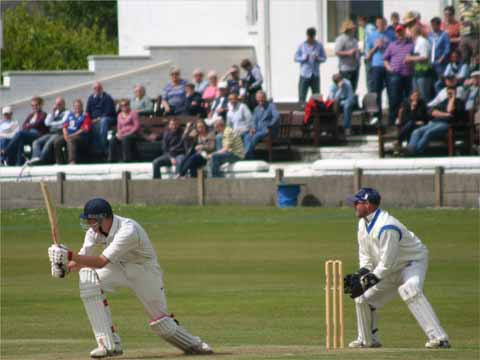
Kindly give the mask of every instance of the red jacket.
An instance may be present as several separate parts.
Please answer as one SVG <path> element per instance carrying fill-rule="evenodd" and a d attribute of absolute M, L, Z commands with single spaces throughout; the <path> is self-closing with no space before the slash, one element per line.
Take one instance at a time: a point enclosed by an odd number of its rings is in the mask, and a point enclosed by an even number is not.
<path fill-rule="evenodd" d="M 304 124 L 306 125 L 310 122 L 312 114 L 315 111 L 319 111 L 318 106 L 319 104 L 323 104 L 324 108 L 328 110 L 330 109 L 334 102 L 332 100 L 328 100 L 324 101 L 321 97 L 316 98 L 316 99 L 312 97 L 306 104 L 304 112 Z"/>
<path fill-rule="evenodd" d="M 37 114 L 35 121 L 32 124 L 30 121 L 33 117 L 35 113 L 34 112 L 28 115 L 24 122 L 22 126 L 22 130 L 29 130 L 34 129 L 38 131 L 40 135 L 43 135 L 49 132 L 48 128 L 45 124 L 45 120 L 47 115 L 45 112 L 41 111 L 40 110 Z"/>

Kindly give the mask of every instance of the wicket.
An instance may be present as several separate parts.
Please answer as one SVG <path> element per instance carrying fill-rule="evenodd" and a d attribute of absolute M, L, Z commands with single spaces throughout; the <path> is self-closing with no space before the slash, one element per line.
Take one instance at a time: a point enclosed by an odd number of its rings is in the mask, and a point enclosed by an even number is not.
<path fill-rule="evenodd" d="M 344 348 L 344 320 L 343 297 L 343 277 L 342 260 L 327 260 L 325 263 L 325 301 L 326 335 L 326 350 L 341 348 Z M 332 309 L 332 316 L 331 313 L 331 307 Z"/>

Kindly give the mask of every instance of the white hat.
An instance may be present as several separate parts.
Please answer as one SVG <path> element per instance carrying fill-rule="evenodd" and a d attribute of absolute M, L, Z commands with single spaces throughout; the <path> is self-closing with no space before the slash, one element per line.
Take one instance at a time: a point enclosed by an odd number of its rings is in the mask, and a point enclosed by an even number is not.
<path fill-rule="evenodd" d="M 5 114 L 11 114 L 12 112 L 12 108 L 9 106 L 5 106 L 6 107 L 3 107 L 2 112 L 3 116 Z"/>
<path fill-rule="evenodd" d="M 478 70 L 473 72 L 469 75 L 472 77 L 476 76 L 480 76 L 480 70 Z"/>
<path fill-rule="evenodd" d="M 223 81 L 219 83 L 218 86 L 219 89 L 227 89 L 228 87 L 228 86 L 227 82 Z"/>

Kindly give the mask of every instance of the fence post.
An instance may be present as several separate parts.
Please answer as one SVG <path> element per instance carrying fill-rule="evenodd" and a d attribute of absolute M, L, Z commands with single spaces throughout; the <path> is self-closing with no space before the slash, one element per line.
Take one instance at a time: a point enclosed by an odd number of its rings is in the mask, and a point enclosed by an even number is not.
<path fill-rule="evenodd" d="M 359 168 L 354 168 L 353 171 L 353 182 L 354 190 L 355 194 L 362 186 L 362 183 L 363 169 Z"/>
<path fill-rule="evenodd" d="M 438 207 L 442 207 L 444 204 L 444 199 L 443 195 L 444 191 L 443 180 L 444 168 L 442 167 L 435 167 L 434 183 L 435 195 L 435 206 Z"/>
<path fill-rule="evenodd" d="M 125 204 L 129 204 L 130 200 L 129 187 L 129 182 L 131 178 L 131 173 L 128 171 L 123 171 L 122 174 L 121 183 L 122 181 L 122 197 L 123 201 Z"/>
<path fill-rule="evenodd" d="M 282 169 L 276 169 L 275 172 L 275 184 L 277 185 L 283 181 L 284 174 L 284 170 Z"/>
<path fill-rule="evenodd" d="M 197 189 L 198 205 L 200 206 L 204 206 L 205 202 L 205 185 L 204 170 L 205 169 L 201 168 L 197 170 Z"/>
<path fill-rule="evenodd" d="M 63 205 L 64 203 L 64 189 L 65 173 L 63 172 L 57 172 L 57 178 L 56 176 L 57 186 L 57 200 L 59 204 Z"/>

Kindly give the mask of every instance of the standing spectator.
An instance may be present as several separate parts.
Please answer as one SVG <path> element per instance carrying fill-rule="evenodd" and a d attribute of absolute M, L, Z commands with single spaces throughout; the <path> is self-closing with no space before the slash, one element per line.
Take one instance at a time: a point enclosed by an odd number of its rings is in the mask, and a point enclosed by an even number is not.
<path fill-rule="evenodd" d="M 343 127 L 345 135 L 347 136 L 351 135 L 351 118 L 354 102 L 354 95 L 353 88 L 350 81 L 342 76 L 340 72 L 332 77 L 333 83 L 330 87 L 329 92 L 328 99 L 333 100 L 342 111 L 343 115 Z"/>
<path fill-rule="evenodd" d="M 204 116 L 204 110 L 202 97 L 200 93 L 195 91 L 195 86 L 193 83 L 189 83 L 185 86 L 186 96 L 186 101 L 185 114 L 191 116 Z"/>
<path fill-rule="evenodd" d="M 42 109 L 43 99 L 36 96 L 31 99 L 32 112 L 27 116 L 22 126 L 22 129 L 15 134 L 5 149 L 0 152 L 0 156 L 9 159 L 15 159 L 15 165 L 20 166 L 24 163 L 25 159 L 23 152 L 24 150 L 24 145 L 31 145 L 34 140 L 47 133 L 48 129 L 45 124 L 46 114 Z"/>
<path fill-rule="evenodd" d="M 351 20 L 347 20 L 342 23 L 340 30 L 341 34 L 336 38 L 335 45 L 335 53 L 339 60 L 339 69 L 341 74 L 344 79 L 348 79 L 351 83 L 354 92 L 356 92 L 359 73 L 359 64 L 360 53 L 357 40 L 354 35 L 355 33 L 355 25 Z"/>
<path fill-rule="evenodd" d="M 260 68 L 258 64 L 253 65 L 249 59 L 245 59 L 241 61 L 241 67 L 246 73 L 242 80 L 242 85 L 245 90 L 245 102 L 252 111 L 256 105 L 256 92 L 262 89 L 263 79 Z"/>
<path fill-rule="evenodd" d="M 234 132 L 232 128 L 225 126 L 224 120 L 220 119 L 216 121 L 214 126 L 217 133 L 222 136 L 222 140 L 221 147 L 214 152 L 208 155 L 210 161 L 211 173 L 212 177 L 221 177 L 220 166 L 225 163 L 232 163 L 237 161 L 243 159 L 245 155 L 243 143 L 241 137 Z"/>
<path fill-rule="evenodd" d="M 140 122 L 137 112 L 131 109 L 129 99 L 122 99 L 120 102 L 120 111 L 117 118 L 117 133 L 110 139 L 109 148 L 109 156 L 108 161 L 112 162 L 116 161 L 120 158 L 122 162 L 130 162 L 134 160 L 137 153 L 136 143 L 139 139 Z M 117 155 L 121 149 L 121 157 Z"/>
<path fill-rule="evenodd" d="M 386 83 L 387 76 L 383 60 L 384 53 L 390 43 L 395 40 L 395 36 L 386 31 L 386 19 L 379 17 L 376 20 L 376 31 L 373 32 L 368 36 L 365 51 L 366 61 L 368 61 L 370 65 L 369 75 L 370 85 L 368 91 L 376 93 L 377 97 L 377 104 L 379 111 L 376 115 L 377 121 L 382 118 L 382 93 Z M 376 123 L 376 121 L 372 121 L 372 125 Z"/>
<path fill-rule="evenodd" d="M 465 104 L 465 111 L 480 111 L 479 103 L 480 97 L 480 70 L 471 73 L 471 77 L 464 82 L 465 87 L 467 91 L 466 99 Z"/>
<path fill-rule="evenodd" d="M 387 93 L 389 100 L 389 121 L 390 125 L 393 125 L 398 114 L 398 111 L 401 104 L 411 91 L 412 77 L 413 72 L 411 66 L 405 63 L 405 60 L 407 56 L 413 53 L 414 46 L 411 40 L 406 37 L 404 25 L 399 25 L 395 28 L 397 39 L 389 45 L 384 54 L 384 65 L 387 72 Z"/>
<path fill-rule="evenodd" d="M 4 150 L 8 145 L 11 140 L 19 130 L 18 122 L 13 120 L 12 117 L 13 112 L 11 106 L 7 106 L 2 109 L 2 119 L 0 122 L 0 166 L 7 165 L 14 165 L 14 160 L 11 156 L 10 158 L 4 155 Z"/>
<path fill-rule="evenodd" d="M 189 173 L 192 178 L 196 178 L 198 169 L 206 165 L 207 164 L 208 154 L 212 153 L 215 149 L 215 135 L 214 131 L 208 131 L 207 127 L 203 120 L 199 119 L 196 123 L 196 131 L 194 135 L 194 146 L 192 150 L 185 158 L 180 168 L 179 175 L 181 177 L 185 177 Z"/>
<path fill-rule="evenodd" d="M 436 76 L 435 81 L 440 80 L 443 75 L 445 71 L 446 66 L 448 62 L 448 56 L 450 52 L 450 41 L 447 33 L 441 30 L 441 18 L 436 17 L 431 20 L 432 31 L 429 36 L 429 40 L 432 49 L 431 54 L 431 62 Z"/>
<path fill-rule="evenodd" d="M 374 25 L 368 22 L 368 17 L 360 15 L 357 18 L 357 30 L 358 40 L 361 44 L 362 48 L 362 54 L 366 56 L 367 48 L 366 50 L 367 41 L 369 37 L 376 29 Z M 368 92 L 372 87 L 370 75 L 370 62 L 365 58 L 364 62 L 365 68 L 365 73 Z"/>
<path fill-rule="evenodd" d="M 90 134 L 92 127 L 92 121 L 88 113 L 83 110 L 83 105 L 82 100 L 78 99 L 73 102 L 73 112 L 70 112 L 63 126 L 63 137 L 57 137 L 54 141 L 54 148 L 56 163 L 59 164 L 63 163 L 63 153 L 62 149 L 66 143 L 68 155 L 68 164 L 76 164 L 80 154 L 85 152 L 88 150 L 88 146 L 90 142 Z"/>
<path fill-rule="evenodd" d="M 93 93 L 88 98 L 86 107 L 86 111 L 90 116 L 93 126 L 94 143 L 98 146 L 99 151 L 103 154 L 107 154 L 108 148 L 108 143 L 107 139 L 109 128 L 116 124 L 116 113 L 114 101 L 108 93 L 104 92 L 102 84 L 99 82 L 95 82 L 93 86 Z"/>
<path fill-rule="evenodd" d="M 194 90 L 202 95 L 203 95 L 204 90 L 206 89 L 208 85 L 208 81 L 204 79 L 204 71 L 198 68 L 194 70 L 193 75 L 193 83 L 195 87 Z"/>
<path fill-rule="evenodd" d="M 185 134 L 181 129 L 176 118 L 171 118 L 168 123 L 168 128 L 163 135 L 162 145 L 163 151 L 162 155 L 153 160 L 153 179 L 161 179 L 161 166 L 176 166 L 177 173 L 185 156 L 185 136 L 190 129 L 186 127 Z"/>
<path fill-rule="evenodd" d="M 141 84 L 137 84 L 134 89 L 134 95 L 131 100 L 131 109 L 135 111 L 139 115 L 149 115 L 153 113 L 154 106 L 153 102 L 150 97 L 146 95 L 145 87 Z"/>
<path fill-rule="evenodd" d="M 469 73 L 469 69 L 468 65 L 463 62 L 461 58 L 461 54 L 459 50 L 453 50 L 449 56 L 449 62 L 447 66 L 443 75 L 444 77 L 451 76 L 455 76 L 457 79 L 457 84 L 462 86 L 466 78 L 468 78 Z M 440 91 L 443 86 L 443 82 L 441 82 L 441 86 L 437 87 L 437 92 Z"/>
<path fill-rule="evenodd" d="M 257 105 L 253 113 L 251 124 L 249 131 L 245 138 L 245 158 L 250 159 L 254 158 L 254 153 L 256 145 L 266 137 L 270 131 L 273 137 L 277 136 L 280 120 L 280 116 L 273 102 L 268 102 L 266 94 L 264 91 L 258 91 L 256 97 Z"/>
<path fill-rule="evenodd" d="M 216 97 L 217 97 L 219 93 L 218 84 L 218 75 L 215 71 L 211 70 L 208 74 L 208 85 L 203 92 L 202 98 L 204 101 L 204 105 L 206 109 L 209 109 L 211 104 Z"/>
<path fill-rule="evenodd" d="M 431 140 L 441 138 L 446 136 L 451 123 L 460 120 L 464 118 L 464 102 L 456 97 L 456 87 L 449 87 L 447 90 L 447 98 L 435 107 L 432 112 L 432 120 L 427 124 L 413 131 L 408 146 L 408 151 L 412 154 L 418 154 L 423 152 L 428 144 Z"/>
<path fill-rule="evenodd" d="M 399 115 L 396 124 L 400 126 L 399 137 L 399 141 L 400 145 L 404 141 L 409 141 L 414 130 L 425 125 L 428 121 L 428 113 L 426 103 L 421 97 L 419 90 L 414 90 L 406 100 L 403 103 L 399 111 Z"/>
<path fill-rule="evenodd" d="M 220 82 L 218 85 L 218 90 L 219 92 L 217 97 L 213 101 L 211 105 L 208 117 L 205 121 L 208 126 L 210 127 L 214 125 L 215 121 L 221 118 L 224 120 L 226 119 L 226 115 L 228 111 L 228 86 L 226 82 Z"/>
<path fill-rule="evenodd" d="M 457 49 L 459 45 L 461 40 L 460 33 L 461 23 L 455 19 L 455 10 L 453 6 L 446 6 L 444 9 L 444 20 L 441 25 L 441 29 L 447 32 L 449 37 L 450 43 L 452 49 Z"/>
<path fill-rule="evenodd" d="M 295 62 L 300 63 L 299 94 L 299 102 L 305 103 L 308 90 L 310 87 L 312 95 L 320 93 L 320 64 L 326 61 L 326 54 L 323 45 L 315 39 L 316 35 L 316 29 L 312 27 L 307 29 L 306 33 L 307 37 L 306 41 L 300 44 L 295 54 Z"/>
<path fill-rule="evenodd" d="M 432 78 L 432 68 L 429 60 L 431 49 L 429 41 L 422 35 L 421 29 L 416 25 L 412 30 L 412 37 L 414 44 L 413 54 L 406 57 L 405 62 L 412 65 L 414 69 L 413 78 L 413 89 L 418 90 L 423 100 L 427 102 L 431 100 Z"/>
<path fill-rule="evenodd" d="M 421 16 L 419 12 L 415 11 L 409 11 L 404 15 L 403 20 L 404 24 L 406 28 L 406 36 L 410 38 L 412 38 L 412 29 L 416 27 L 419 27 L 421 31 L 422 35 L 422 36 L 427 37 L 430 31 L 430 29 L 427 25 L 422 23 L 421 20 Z"/>
<path fill-rule="evenodd" d="M 471 60 L 476 57 L 476 55 L 480 53 L 480 41 L 479 37 L 480 29 L 480 2 L 469 0 L 460 0 L 459 7 L 459 11 L 461 24 L 460 33 L 461 40 L 459 45 L 462 53 L 462 57 L 467 64 L 470 64 Z"/>
<path fill-rule="evenodd" d="M 387 32 L 389 37 L 395 39 L 396 37 L 395 30 L 396 26 L 400 23 L 400 17 L 398 12 L 392 12 L 390 16 L 390 18 L 391 24 L 386 28 L 386 32 Z"/>
<path fill-rule="evenodd" d="M 59 137 L 63 137 L 63 128 L 66 120 L 70 113 L 65 107 L 65 100 L 61 97 L 57 97 L 52 112 L 48 114 L 45 121 L 45 125 L 49 128 L 49 133 L 46 134 L 35 140 L 33 143 L 32 159 L 27 163 L 30 165 L 41 164 L 53 162 L 53 147 L 55 139 Z"/>
<path fill-rule="evenodd" d="M 238 95 L 240 95 L 241 86 L 240 69 L 237 65 L 232 65 L 232 66 L 223 77 L 222 80 L 227 82 L 228 88 L 229 93 L 235 93 Z"/>
<path fill-rule="evenodd" d="M 180 74 L 181 75 L 179 67 L 171 67 L 170 73 L 171 81 L 164 87 L 162 97 L 162 106 L 163 106 L 165 115 L 178 115 L 182 114 L 185 110 L 186 102 L 186 96 L 185 89 L 186 81 L 180 78 Z"/>
<path fill-rule="evenodd" d="M 239 135 L 244 139 L 248 131 L 251 127 L 251 120 L 252 116 L 250 111 L 247 105 L 240 102 L 237 94 L 232 92 L 229 96 L 228 110 L 226 118 L 227 120 L 226 125 L 231 128 Z"/>

